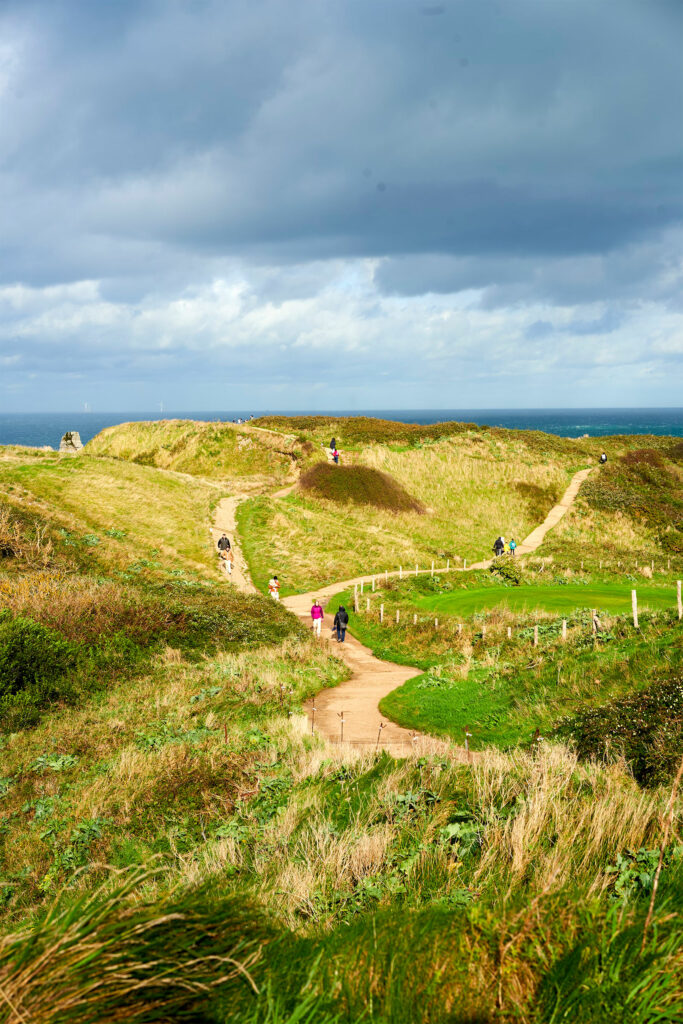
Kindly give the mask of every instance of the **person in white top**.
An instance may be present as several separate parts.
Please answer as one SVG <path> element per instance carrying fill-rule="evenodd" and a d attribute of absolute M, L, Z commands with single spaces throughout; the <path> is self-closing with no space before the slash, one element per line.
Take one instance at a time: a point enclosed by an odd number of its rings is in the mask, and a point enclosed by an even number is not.
<path fill-rule="evenodd" d="M 278 578 L 275 574 L 270 580 L 268 584 L 268 588 L 271 598 L 276 601 L 279 601 L 280 597 L 279 595 L 280 585 Z"/>

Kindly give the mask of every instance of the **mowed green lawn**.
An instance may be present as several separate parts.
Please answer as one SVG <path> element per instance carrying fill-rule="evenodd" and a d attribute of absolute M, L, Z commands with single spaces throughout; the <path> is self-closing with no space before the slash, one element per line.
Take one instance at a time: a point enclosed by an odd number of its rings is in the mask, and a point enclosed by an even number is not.
<path fill-rule="evenodd" d="M 411 601 L 417 608 L 467 617 L 478 611 L 498 607 L 505 607 L 515 611 L 532 611 L 536 609 L 552 612 L 569 612 L 581 608 L 593 608 L 617 614 L 627 613 L 631 607 L 631 589 L 637 589 L 638 609 L 662 610 L 676 607 L 676 591 L 674 585 L 664 586 L 613 583 L 593 584 L 588 585 L 499 587 L 489 587 L 455 591 L 446 593 L 413 597 Z"/>

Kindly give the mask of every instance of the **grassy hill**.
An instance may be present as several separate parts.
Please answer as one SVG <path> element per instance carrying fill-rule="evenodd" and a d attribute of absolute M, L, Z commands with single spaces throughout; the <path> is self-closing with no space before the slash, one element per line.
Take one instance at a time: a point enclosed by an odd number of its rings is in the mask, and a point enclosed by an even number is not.
<path fill-rule="evenodd" d="M 673 608 L 643 612 L 638 631 L 618 609 L 606 609 L 595 636 L 584 605 L 641 584 L 656 602 L 672 590 L 683 567 L 675 542 L 681 466 L 671 440 L 616 439 L 608 444 L 610 460 L 572 512 L 520 571 L 390 581 L 351 623 L 382 655 L 422 666 L 423 674 L 389 696 L 391 714 L 444 735 L 407 758 L 327 746 L 307 725 L 302 702 L 346 677 L 347 667 L 270 600 L 236 593 L 216 572 L 208 531 L 214 501 L 248 480 L 254 494 L 292 480 L 290 465 L 261 452 L 233 478 L 204 471 L 219 456 L 186 446 L 184 467 L 156 464 L 178 436 L 172 423 L 151 438 L 142 424 L 130 449 L 97 454 L 98 438 L 78 458 L 0 448 L 0 1024 L 172 1020 L 250 1024 L 429 1024 L 489 1022 L 644 1024 L 682 1018 L 683 939 L 676 917 L 683 898 L 680 794 L 671 793 L 681 747 L 683 633 Z M 260 496 L 241 505 L 242 539 L 256 574 L 277 557 L 288 558 L 286 583 L 343 577 L 376 558 L 380 565 L 486 552 L 497 531 L 522 533 L 538 523 L 574 470 L 596 456 L 589 444 L 451 425 L 443 432 L 336 420 L 343 470 L 385 473 L 432 512 L 395 512 L 303 490 L 282 498 Z M 304 468 L 318 460 L 331 422 L 279 422 Z M 446 737 L 460 738 L 468 724 L 476 754 L 470 763 Z M 567 642 L 561 639 L 560 616 L 569 619 Z M 135 458 L 152 449 L 154 466 Z"/>
<path fill-rule="evenodd" d="M 385 508 L 336 500 L 333 492 L 300 488 L 277 503 L 261 497 L 245 502 L 240 509 L 240 527 L 246 539 L 245 549 L 255 581 L 262 586 L 274 570 L 279 574 L 285 593 L 308 590 L 325 583 L 358 575 L 410 566 L 467 559 L 470 563 L 488 555 L 498 533 L 522 539 L 540 522 L 563 493 L 574 471 L 589 463 L 568 441 L 541 452 L 534 443 L 503 433 L 497 438 L 475 428 L 418 444 L 358 443 L 357 448 L 342 448 L 342 465 L 325 471 L 352 469 L 385 473 L 417 503 L 420 511 Z"/>
<path fill-rule="evenodd" d="M 173 420 L 129 423 L 107 428 L 89 442 L 86 448 L 88 453 L 98 456 L 107 456 L 136 463 L 190 474 L 212 480 L 237 482 L 241 489 L 272 483 L 284 483 L 291 474 L 295 456 L 302 456 L 301 449 L 295 447 L 295 437 L 255 428 L 248 424 L 238 425 L 231 423 Z"/>

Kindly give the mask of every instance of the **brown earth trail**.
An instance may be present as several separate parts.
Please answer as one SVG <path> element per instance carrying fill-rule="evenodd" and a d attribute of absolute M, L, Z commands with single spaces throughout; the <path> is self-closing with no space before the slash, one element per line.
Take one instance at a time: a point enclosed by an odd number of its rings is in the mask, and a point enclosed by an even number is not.
<path fill-rule="evenodd" d="M 345 644 L 340 644 L 328 639 L 332 622 L 326 615 L 323 624 L 324 642 L 333 643 L 351 670 L 351 677 L 339 686 L 321 691 L 307 707 L 310 722 L 331 742 L 341 740 L 341 713 L 344 713 L 343 741 L 354 746 L 369 748 L 378 744 L 396 751 L 412 749 L 420 736 L 382 718 L 378 706 L 381 699 L 394 689 L 423 671 L 418 668 L 383 662 L 347 633 Z M 559 503 L 552 508 L 541 525 L 537 527 L 518 545 L 517 552 L 522 555 L 536 551 L 549 530 L 561 520 L 573 503 L 583 482 L 593 469 L 587 468 L 575 474 Z M 315 598 L 324 606 L 336 594 L 361 584 L 371 582 L 372 576 L 366 575 L 322 587 L 308 593 L 283 598 L 284 605 L 301 619 L 310 623 L 310 609 Z M 465 570 L 459 567 L 449 569 L 456 572 L 486 568 L 492 563 L 488 560 L 471 565 Z M 398 576 L 399 572 L 390 572 L 389 576 Z"/>

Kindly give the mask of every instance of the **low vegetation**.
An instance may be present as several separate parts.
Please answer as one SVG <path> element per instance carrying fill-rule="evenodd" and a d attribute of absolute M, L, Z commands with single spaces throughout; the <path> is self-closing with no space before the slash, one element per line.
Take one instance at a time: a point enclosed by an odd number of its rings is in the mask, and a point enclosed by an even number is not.
<path fill-rule="evenodd" d="M 537 555 L 487 571 L 375 579 L 350 627 L 382 656 L 415 665 L 420 674 L 383 702 L 385 714 L 440 737 L 423 738 L 408 757 L 323 743 L 304 713 L 306 700 L 347 678 L 346 664 L 271 600 L 239 594 L 218 575 L 207 529 L 219 477 L 203 471 L 211 423 L 191 436 L 172 425 L 136 438 L 154 449 L 154 465 L 132 460 L 138 449 L 66 459 L 47 453 L 0 452 L 0 758 L 0 1024 L 174 1020 L 244 1024 L 431 1024 L 489 1022 L 650 1024 L 681 1019 L 683 848 L 680 842 L 683 638 L 675 606 L 678 553 L 662 539 L 673 534 L 680 465 L 663 439 L 644 462 L 632 438 L 607 442 L 611 463 Z M 445 431 L 333 420 L 343 462 L 312 474 L 343 491 L 300 490 L 280 499 L 260 494 L 240 507 L 241 541 L 259 585 L 275 570 L 290 588 L 370 569 L 484 555 L 498 531 L 521 537 L 539 522 L 591 451 L 577 442 L 449 425 Z M 241 465 L 253 491 L 269 491 L 319 460 L 332 421 L 287 421 L 273 443 L 296 453 L 286 470 Z M 343 499 L 344 480 L 376 480 L 383 473 L 427 511 L 394 511 Z M 638 630 L 616 603 L 634 584 L 643 596 Z M 187 464 L 160 468 L 156 452 L 185 437 Z M 606 508 L 605 493 L 643 487 L 641 501 Z"/>
<path fill-rule="evenodd" d="M 350 503 L 363 506 L 369 506 L 395 513 L 409 512 L 424 513 L 424 507 L 420 502 L 410 496 L 401 485 L 388 474 L 366 466 L 358 465 L 341 466 L 320 462 L 312 467 L 300 477 L 299 486 L 302 491 L 320 499 L 344 505 Z"/>
<path fill-rule="evenodd" d="M 250 424 L 239 425 L 223 422 L 206 422 L 186 420 L 171 420 L 128 423 L 107 428 L 88 443 L 85 451 L 94 456 L 107 456 L 140 464 L 194 475 L 210 480 L 230 481 L 242 490 L 267 482 L 284 482 L 291 473 L 293 461 L 303 453 L 295 446 L 293 437 L 253 428 Z"/>

